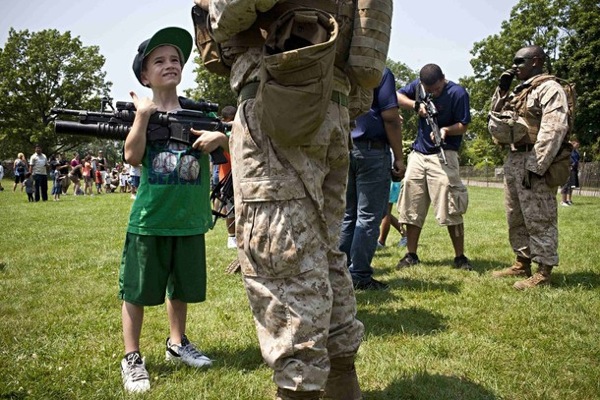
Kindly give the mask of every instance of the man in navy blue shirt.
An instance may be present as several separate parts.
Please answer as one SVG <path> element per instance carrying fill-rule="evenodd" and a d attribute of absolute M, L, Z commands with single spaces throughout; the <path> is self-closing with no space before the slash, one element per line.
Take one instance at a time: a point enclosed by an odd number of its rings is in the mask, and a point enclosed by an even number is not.
<path fill-rule="evenodd" d="M 414 110 L 419 116 L 418 133 L 409 156 L 405 179 L 399 206 L 399 221 L 407 226 L 407 254 L 398 262 L 397 269 L 419 264 L 417 253 L 419 237 L 428 212 L 429 204 L 433 205 L 436 219 L 440 225 L 447 227 L 455 252 L 454 267 L 466 270 L 472 270 L 469 260 L 464 254 L 464 227 L 462 215 L 466 212 L 468 201 L 467 189 L 462 183 L 459 173 L 459 158 L 458 151 L 468 124 L 471 120 L 468 94 L 462 87 L 446 79 L 440 67 L 435 64 L 427 64 L 420 71 L 420 78 L 397 91 L 399 106 L 405 109 Z M 436 146 L 433 137 L 432 130 L 427 121 L 427 111 L 425 105 L 417 95 L 421 84 L 425 93 L 430 94 L 438 113 L 437 118 L 446 163 L 442 159 L 440 146 Z"/>
<path fill-rule="evenodd" d="M 402 153 L 402 121 L 399 115 L 394 76 L 386 67 L 379 87 L 374 90 L 374 99 L 370 110 L 356 119 L 356 126 L 352 131 L 353 148 L 350 152 L 350 161 L 346 199 L 346 206 L 340 240 L 340 250 L 346 253 L 354 288 L 358 290 L 386 290 L 388 285 L 372 278 L 373 272 L 371 262 L 377 246 L 380 223 L 387 210 L 391 177 L 393 173 L 399 180 L 403 177 L 405 170 Z M 392 152 L 395 160 L 392 165 Z"/>

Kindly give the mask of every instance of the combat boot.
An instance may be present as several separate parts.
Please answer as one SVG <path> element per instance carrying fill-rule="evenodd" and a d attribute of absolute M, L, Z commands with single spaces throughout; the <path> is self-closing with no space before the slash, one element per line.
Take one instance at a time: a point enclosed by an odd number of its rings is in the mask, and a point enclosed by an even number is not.
<path fill-rule="evenodd" d="M 523 257 L 518 256 L 515 262 L 512 266 L 499 271 L 493 271 L 492 276 L 497 278 L 508 277 L 525 277 L 523 276 L 532 277 L 531 266 L 531 259 Z"/>
<path fill-rule="evenodd" d="M 294 391 L 287 389 L 278 388 L 277 393 L 276 400 L 320 400 L 321 391 Z"/>
<path fill-rule="evenodd" d="M 539 286 L 543 286 L 550 285 L 552 266 L 540 264 L 538 268 L 537 272 L 530 277 L 528 279 L 516 282 L 513 287 L 518 290 L 523 290 Z"/>
<path fill-rule="evenodd" d="M 335 358 L 330 360 L 331 365 L 329 374 L 325 388 L 323 399 L 332 400 L 361 400 L 362 396 L 357 377 L 353 356 L 349 357 L 345 357 Z"/>

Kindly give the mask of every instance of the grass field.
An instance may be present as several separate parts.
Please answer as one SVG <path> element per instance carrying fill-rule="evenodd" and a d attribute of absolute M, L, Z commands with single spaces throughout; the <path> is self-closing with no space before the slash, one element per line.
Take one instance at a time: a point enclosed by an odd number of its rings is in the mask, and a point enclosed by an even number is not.
<path fill-rule="evenodd" d="M 501 189 L 471 187 L 469 209 L 465 219 L 467 255 L 473 260 L 475 272 L 451 270 L 453 255 L 446 229 L 438 227 L 430 217 L 423 231 L 419 253 L 422 265 L 398 272 L 394 267 L 405 250 L 392 245 L 400 239 L 396 231 L 391 232 L 387 247 L 378 252 L 373 262 L 377 278 L 390 283 L 392 290 L 385 292 L 357 292 L 358 316 L 365 324 L 366 334 L 357 359 L 357 367 L 365 399 L 518 399 L 600 399 L 600 290 L 599 233 L 600 198 L 574 197 L 574 207 L 559 209 L 560 249 L 561 262 L 553 275 L 553 286 L 519 293 L 511 287 L 514 280 L 493 280 L 489 271 L 511 264 L 514 259 L 508 244 Z M 128 195 L 114 194 L 89 197 L 64 196 L 60 202 L 28 203 L 24 193 L 12 193 L 12 184 L 6 179 L 0 197 L 0 399 L 112 399 L 129 398 L 122 390 L 119 363 L 124 351 L 121 338 L 120 302 L 117 297 L 119 263 L 131 200 Z M 189 307 L 188 337 L 216 361 L 213 368 L 203 371 L 173 366 L 164 360 L 164 342 L 168 332 L 164 307 L 147 308 L 142 336 L 142 348 L 152 380 L 152 390 L 136 399 L 273 399 L 274 390 L 269 369 L 263 364 L 240 276 L 224 274 L 224 269 L 236 254 L 226 248 L 225 226 L 221 220 L 207 236 L 209 267 L 208 301 Z"/>

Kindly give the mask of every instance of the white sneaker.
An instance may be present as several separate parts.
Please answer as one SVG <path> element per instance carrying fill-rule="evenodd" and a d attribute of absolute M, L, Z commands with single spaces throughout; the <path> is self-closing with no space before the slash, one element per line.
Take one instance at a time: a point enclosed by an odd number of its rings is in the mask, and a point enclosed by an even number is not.
<path fill-rule="evenodd" d="M 133 352 L 126 355 L 121 362 L 121 371 L 124 387 L 127 392 L 134 393 L 139 393 L 144 392 L 150 389 L 150 378 L 145 366 L 145 361 L 141 357 L 140 352 Z"/>
<path fill-rule="evenodd" d="M 180 345 L 176 344 L 171 344 L 170 338 L 167 338 L 166 345 L 166 360 L 178 362 L 194 367 L 200 368 L 205 367 L 210 367 L 213 361 L 200 351 L 192 344 L 189 341 L 184 334 Z"/>
<path fill-rule="evenodd" d="M 401 238 L 398 244 L 399 247 L 406 247 L 407 243 L 407 237 L 405 236 Z"/>
<path fill-rule="evenodd" d="M 229 236 L 227 242 L 227 248 L 231 249 L 236 248 L 237 248 L 237 240 L 235 236 Z"/>
<path fill-rule="evenodd" d="M 569 207 L 571 205 L 566 202 L 561 202 L 561 206 Z"/>

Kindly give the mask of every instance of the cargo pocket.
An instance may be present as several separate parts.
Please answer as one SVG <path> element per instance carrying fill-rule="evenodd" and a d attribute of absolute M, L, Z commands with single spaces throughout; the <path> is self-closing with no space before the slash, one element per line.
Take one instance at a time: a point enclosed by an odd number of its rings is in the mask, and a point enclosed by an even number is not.
<path fill-rule="evenodd" d="M 244 203 L 244 212 L 248 214 L 243 227 L 244 242 L 243 246 L 247 261 L 241 263 L 243 274 L 247 276 L 255 276 L 273 278 L 283 278 L 296 276 L 313 268 L 313 263 L 306 259 L 305 253 L 309 249 L 314 247 L 315 236 L 310 229 L 310 221 L 303 216 L 305 208 L 300 199 L 276 202 Z"/>
<path fill-rule="evenodd" d="M 335 20 L 330 14 L 314 9 L 296 9 L 285 13 L 274 24 L 266 40 L 264 48 L 265 55 L 261 69 L 261 81 L 256 95 L 255 110 L 262 130 L 280 145 L 293 146 L 305 144 L 311 140 L 325 119 L 332 92 L 335 47 L 338 31 L 338 26 Z"/>
<path fill-rule="evenodd" d="M 458 186 L 450 186 L 448 193 L 448 215 L 452 216 L 456 216 L 465 214 L 467 210 L 468 206 L 468 195 L 467 188 L 463 185 Z"/>

